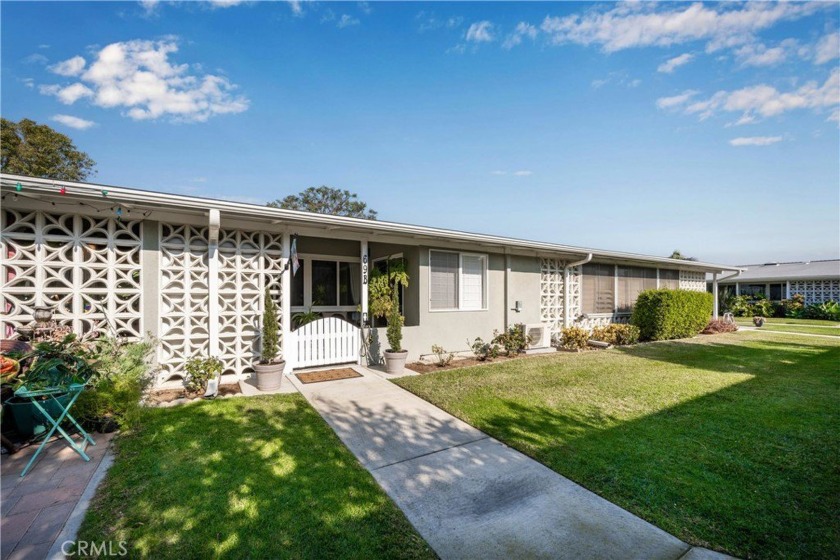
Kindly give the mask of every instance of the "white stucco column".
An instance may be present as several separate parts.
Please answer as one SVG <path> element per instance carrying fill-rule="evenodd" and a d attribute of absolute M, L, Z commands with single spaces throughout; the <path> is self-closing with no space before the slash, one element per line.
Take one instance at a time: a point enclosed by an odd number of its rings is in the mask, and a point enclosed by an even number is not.
<path fill-rule="evenodd" d="M 713 295 L 714 299 L 713 310 L 713 318 L 716 320 L 719 316 L 719 298 L 718 277 L 718 273 L 713 273 Z"/>
<path fill-rule="evenodd" d="M 219 287 L 219 267 L 218 244 L 220 224 L 220 212 L 215 209 L 209 210 L 208 231 L 208 315 L 209 350 L 209 356 L 217 357 L 221 354 L 221 350 L 219 341 L 220 321 Z"/>
<path fill-rule="evenodd" d="M 790 285 L 790 281 L 786 281 L 786 292 L 785 299 L 790 299 L 791 297 Z"/>
<path fill-rule="evenodd" d="M 295 366 L 296 362 L 296 346 L 291 328 L 291 281 L 292 269 L 290 260 L 291 248 L 291 235 L 287 232 L 282 233 L 281 250 L 281 307 L 280 311 L 281 319 L 282 344 L 283 356 L 285 363 L 284 373 L 290 374 Z"/>
<path fill-rule="evenodd" d="M 368 240 L 360 240 L 360 252 L 361 290 L 360 299 L 361 303 L 360 307 L 361 311 L 361 328 L 364 329 L 368 319 L 369 277 L 369 253 Z M 363 356 L 360 347 L 359 357 L 358 361 L 359 365 L 363 365 Z"/>

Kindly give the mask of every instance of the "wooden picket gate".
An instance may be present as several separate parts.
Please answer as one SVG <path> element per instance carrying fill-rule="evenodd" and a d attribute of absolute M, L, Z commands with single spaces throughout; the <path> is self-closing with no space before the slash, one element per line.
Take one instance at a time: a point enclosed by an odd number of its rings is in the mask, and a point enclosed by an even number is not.
<path fill-rule="evenodd" d="M 334 364 L 356 362 L 360 357 L 361 335 L 359 327 L 341 318 L 335 317 L 317 319 L 305 325 L 292 332 L 297 353 L 294 367 L 298 368 Z"/>

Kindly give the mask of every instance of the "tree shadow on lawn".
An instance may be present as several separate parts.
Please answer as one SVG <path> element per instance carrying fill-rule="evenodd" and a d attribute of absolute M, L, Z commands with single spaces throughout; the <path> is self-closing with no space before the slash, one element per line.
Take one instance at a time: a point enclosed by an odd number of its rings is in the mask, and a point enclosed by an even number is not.
<path fill-rule="evenodd" d="M 726 340 L 701 344 L 659 343 L 614 350 L 638 358 L 712 372 L 749 374 L 746 379 L 639 418 L 627 421 L 593 407 L 581 412 L 545 405 L 545 400 L 499 399 L 493 413 L 479 419 L 475 425 L 601 495 L 687 541 L 744 557 L 835 557 L 840 549 L 840 466 L 838 365 L 840 361 L 840 344 Z M 651 376 L 668 375 L 668 371 L 651 364 Z"/>
<path fill-rule="evenodd" d="M 231 399 L 146 411 L 139 432 L 119 439 L 117 460 L 98 492 L 82 528 L 80 539 L 126 541 L 131 557 L 178 558 L 434 558 L 432 551 L 373 480 L 300 395 L 283 396 Z"/>

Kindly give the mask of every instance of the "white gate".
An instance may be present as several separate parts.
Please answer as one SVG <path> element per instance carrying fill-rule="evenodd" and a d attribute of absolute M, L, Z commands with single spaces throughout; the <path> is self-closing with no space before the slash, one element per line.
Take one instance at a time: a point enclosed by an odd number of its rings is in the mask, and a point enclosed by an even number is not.
<path fill-rule="evenodd" d="M 292 333 L 297 352 L 294 367 L 305 367 L 355 362 L 360 358 L 361 336 L 359 327 L 341 318 L 333 317 L 315 320 L 301 327 Z"/>

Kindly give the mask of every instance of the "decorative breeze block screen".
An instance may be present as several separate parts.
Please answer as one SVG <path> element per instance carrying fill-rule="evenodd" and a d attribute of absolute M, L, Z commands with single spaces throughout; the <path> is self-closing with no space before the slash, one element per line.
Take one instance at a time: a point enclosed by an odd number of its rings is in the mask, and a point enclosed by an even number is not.
<path fill-rule="evenodd" d="M 822 303 L 828 301 L 840 301 L 840 280 L 810 280 L 806 281 L 790 281 L 790 295 L 800 294 L 804 296 L 806 304 L 817 303 Z"/>
<path fill-rule="evenodd" d="M 541 291 L 540 308 L 540 316 L 541 322 L 550 326 L 553 333 L 558 333 L 563 326 L 564 312 L 564 262 L 556 259 L 540 258 L 541 269 L 540 286 Z"/>
<path fill-rule="evenodd" d="M 116 218 L 73 214 L 58 215 L 37 211 L 3 210 L 2 215 L 2 235 L 0 239 L 0 283 L 0 309 L 2 313 L 0 335 L 5 338 L 15 337 L 14 327 L 31 323 L 33 308 L 38 305 L 52 305 L 56 322 L 70 325 L 76 333 L 85 333 L 97 326 L 112 335 L 134 338 L 143 337 L 141 273 L 142 230 L 140 221 L 121 221 Z"/>
<path fill-rule="evenodd" d="M 249 232 L 237 230 L 221 230 L 219 242 L 219 301 L 220 313 L 219 324 L 220 356 L 226 368 L 225 373 L 246 374 L 253 372 L 252 364 L 260 349 L 260 332 L 264 289 L 268 287 L 276 304 L 280 307 L 281 299 L 282 235 L 259 232 Z"/>
<path fill-rule="evenodd" d="M 681 270 L 680 273 L 679 288 L 683 290 L 700 291 L 707 291 L 706 275 L 702 272 L 689 271 Z"/>

